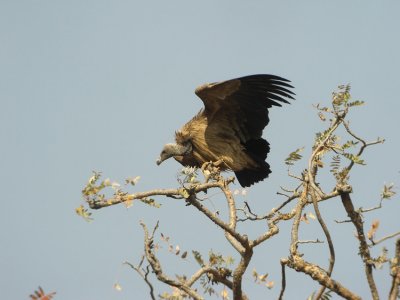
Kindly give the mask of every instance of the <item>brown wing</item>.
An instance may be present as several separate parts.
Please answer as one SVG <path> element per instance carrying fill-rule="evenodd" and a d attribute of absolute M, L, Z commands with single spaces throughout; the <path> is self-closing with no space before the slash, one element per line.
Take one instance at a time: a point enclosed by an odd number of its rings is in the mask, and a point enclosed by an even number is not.
<path fill-rule="evenodd" d="M 196 95 L 200 97 L 206 107 L 204 112 L 207 117 L 209 127 L 216 120 L 229 122 L 231 127 L 240 139 L 243 144 L 250 140 L 260 138 L 263 130 L 269 121 L 268 114 L 268 109 L 273 106 L 281 106 L 281 103 L 289 103 L 287 99 L 293 99 L 294 93 L 288 89 L 293 87 L 289 84 L 289 80 L 273 75 L 253 75 L 216 83 L 202 85 L 195 90 Z"/>

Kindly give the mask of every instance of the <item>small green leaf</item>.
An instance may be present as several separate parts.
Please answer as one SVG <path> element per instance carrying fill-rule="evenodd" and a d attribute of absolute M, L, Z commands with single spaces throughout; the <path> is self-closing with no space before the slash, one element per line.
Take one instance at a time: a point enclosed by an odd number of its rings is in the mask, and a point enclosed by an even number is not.
<path fill-rule="evenodd" d="M 295 165 L 294 164 L 294 163 L 302 158 L 302 154 L 301 156 L 300 151 L 301 153 L 304 149 L 304 147 L 300 148 L 299 148 L 289 154 L 289 155 L 285 160 L 285 164 L 289 166 Z"/>
<path fill-rule="evenodd" d="M 179 194 L 186 199 L 188 199 L 190 196 L 190 194 L 188 190 L 184 188 L 180 188 L 179 190 Z"/>
<path fill-rule="evenodd" d="M 210 265 L 217 265 L 219 266 L 223 264 L 224 262 L 224 260 L 221 254 L 217 254 L 211 251 L 209 253 L 209 261 Z"/>
<path fill-rule="evenodd" d="M 85 221 L 89 222 L 93 221 L 93 218 L 91 218 L 91 214 L 86 208 L 85 209 L 83 205 L 80 205 L 79 207 L 75 209 L 75 210 L 77 214 L 85 219 Z"/>
<path fill-rule="evenodd" d="M 346 105 L 349 106 L 347 107 L 358 106 L 364 105 L 365 102 L 364 101 L 356 100 L 356 101 L 350 102 Z"/>
<path fill-rule="evenodd" d="M 234 258 L 232 256 L 229 256 L 225 257 L 225 263 L 227 266 L 235 264 L 234 263 Z"/>
<path fill-rule="evenodd" d="M 325 115 L 321 112 L 318 113 L 319 118 L 323 121 L 326 121 L 326 119 Z"/>
<path fill-rule="evenodd" d="M 358 164 L 362 165 L 366 165 L 366 164 L 359 156 L 349 153 L 343 153 L 343 157 L 344 156 L 355 163 Z"/>
<path fill-rule="evenodd" d="M 198 263 L 202 268 L 205 264 L 200 253 L 198 251 L 194 250 L 192 250 L 192 253 L 197 263 Z"/>
<path fill-rule="evenodd" d="M 154 200 L 155 199 L 149 198 L 141 198 L 143 199 L 138 199 L 142 202 L 148 205 L 156 208 L 160 208 L 161 206 L 162 205 Z"/>
<path fill-rule="evenodd" d="M 381 199 L 389 199 L 395 195 L 397 193 L 392 189 L 394 188 L 394 184 L 392 183 L 388 185 L 384 185 L 381 195 Z"/>
<path fill-rule="evenodd" d="M 352 147 L 356 146 L 359 142 L 357 141 L 350 140 L 348 141 L 344 144 L 342 145 L 342 149 L 344 150 L 349 148 Z"/>

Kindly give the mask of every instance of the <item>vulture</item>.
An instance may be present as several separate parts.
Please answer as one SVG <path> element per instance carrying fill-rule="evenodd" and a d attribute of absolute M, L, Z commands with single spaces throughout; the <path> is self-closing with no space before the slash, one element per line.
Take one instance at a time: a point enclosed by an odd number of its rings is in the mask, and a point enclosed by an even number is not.
<path fill-rule="evenodd" d="M 273 106 L 281 106 L 281 103 L 289 103 L 295 94 L 291 91 L 290 81 L 279 76 L 264 74 L 247 76 L 220 82 L 205 84 L 196 88 L 195 93 L 203 102 L 204 108 L 179 130 L 175 134 L 175 143 L 165 144 L 156 165 L 160 165 L 165 160 L 172 157 L 184 166 L 200 167 L 207 162 L 220 162 L 219 167 L 222 171 L 233 171 L 242 187 L 247 187 L 268 177 L 271 172 L 269 164 L 265 161 L 270 150 L 270 145 L 262 136 L 263 130 L 269 122 L 268 110 Z"/>

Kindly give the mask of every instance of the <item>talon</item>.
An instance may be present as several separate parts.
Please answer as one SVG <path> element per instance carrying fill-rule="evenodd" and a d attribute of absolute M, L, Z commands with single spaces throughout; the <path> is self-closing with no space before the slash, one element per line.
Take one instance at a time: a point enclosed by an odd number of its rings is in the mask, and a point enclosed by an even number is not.
<path fill-rule="evenodd" d="M 211 162 L 204 162 L 201 167 L 202 172 L 205 178 L 205 182 L 209 182 L 210 179 L 219 180 L 220 176 L 220 168 L 219 166 L 225 162 L 221 159 L 220 159 L 215 162 L 209 161 Z"/>

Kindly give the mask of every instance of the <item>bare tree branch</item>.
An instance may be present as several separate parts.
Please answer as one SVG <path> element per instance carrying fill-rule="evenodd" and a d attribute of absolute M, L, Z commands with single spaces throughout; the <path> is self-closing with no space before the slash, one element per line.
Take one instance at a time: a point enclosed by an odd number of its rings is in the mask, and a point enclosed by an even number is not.
<path fill-rule="evenodd" d="M 318 202 L 317 197 L 313 189 L 311 192 L 311 197 L 313 201 L 313 204 L 316 215 L 319 222 L 327 239 L 328 244 L 330 253 L 329 266 L 327 274 L 329 276 L 331 276 L 334 267 L 335 259 L 335 253 L 333 243 L 328 229 L 325 223 L 322 218 L 318 205 Z M 320 299 L 324 292 L 326 288 L 325 286 L 322 286 L 315 297 L 315 299 Z"/>
<path fill-rule="evenodd" d="M 361 215 L 355 210 L 349 194 L 348 192 L 344 192 L 340 194 L 342 201 L 344 207 L 348 215 L 356 229 L 358 237 L 360 254 L 363 260 L 364 264 L 365 271 L 367 279 L 370 289 L 372 297 L 375 300 L 379 299 L 379 295 L 377 289 L 373 276 L 373 262 L 366 239 L 364 232 L 363 223 Z M 336 190 L 341 191 L 341 187 L 339 185 Z"/>
<path fill-rule="evenodd" d="M 182 199 L 182 189 L 157 189 L 149 191 L 123 195 L 114 197 L 108 199 L 93 201 L 87 201 L 91 209 L 98 209 L 118 204 L 139 199 L 144 199 L 153 196 L 165 196 L 174 197 L 178 196 Z M 206 191 L 211 188 L 217 188 L 221 186 L 221 182 L 208 182 L 198 185 L 194 185 L 193 190 L 194 193 L 198 193 L 201 192 Z"/>
<path fill-rule="evenodd" d="M 353 300 L 357 300 L 362 298 L 356 295 L 326 274 L 326 271 L 322 270 L 319 266 L 307 262 L 303 260 L 300 256 L 296 255 L 288 259 L 281 260 L 281 264 L 287 265 L 289 267 L 299 272 L 302 272 L 308 275 L 312 278 L 317 281 L 322 285 L 325 286 L 340 296 L 346 299 Z"/>
<path fill-rule="evenodd" d="M 204 214 L 214 223 L 220 227 L 226 232 L 230 234 L 237 241 L 240 243 L 240 246 L 236 243 L 231 240 L 227 239 L 230 240 L 237 251 L 242 252 L 244 251 L 243 248 L 247 243 L 247 241 L 244 237 L 234 230 L 228 224 L 224 222 L 220 219 L 215 216 L 209 209 L 196 200 L 195 195 L 194 193 L 187 198 L 187 201 Z"/>
<path fill-rule="evenodd" d="M 284 292 L 286 288 L 286 279 L 285 266 L 286 264 L 284 259 L 281 259 L 280 264 L 281 262 L 281 271 L 282 277 L 281 290 L 279 295 L 278 300 L 282 300 L 283 298 Z"/>
<path fill-rule="evenodd" d="M 394 300 L 398 299 L 400 291 L 399 292 L 400 280 L 400 240 L 399 238 L 396 242 L 395 255 L 391 264 L 391 269 L 392 283 L 391 288 L 389 294 L 389 300 Z"/>
<path fill-rule="evenodd" d="M 233 299 L 242 300 L 248 300 L 247 296 L 243 294 L 242 289 L 242 279 L 245 272 L 251 260 L 253 253 L 253 248 L 251 247 L 247 247 L 244 253 L 241 253 L 241 259 L 237 267 L 234 271 L 233 276 Z"/>

